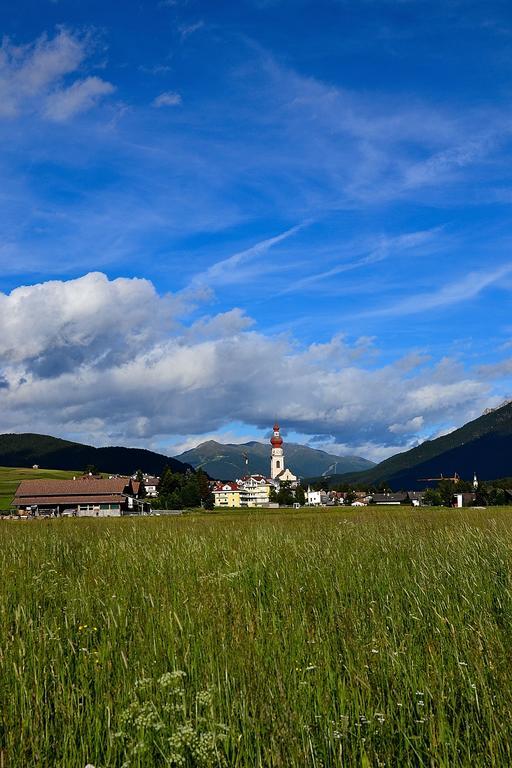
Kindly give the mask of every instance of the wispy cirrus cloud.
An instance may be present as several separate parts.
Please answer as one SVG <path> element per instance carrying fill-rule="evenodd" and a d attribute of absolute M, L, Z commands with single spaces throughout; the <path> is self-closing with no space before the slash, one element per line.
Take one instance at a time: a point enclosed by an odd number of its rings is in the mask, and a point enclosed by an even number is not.
<path fill-rule="evenodd" d="M 411 295 L 388 306 L 369 311 L 363 314 L 369 316 L 383 316 L 420 314 L 426 311 L 443 307 L 451 306 L 472 300 L 490 287 L 499 285 L 500 281 L 512 274 L 512 263 L 508 263 L 496 268 L 470 272 L 464 276 L 440 287 L 434 286 L 430 291 Z"/>
<path fill-rule="evenodd" d="M 266 265 L 259 260 L 271 250 L 298 233 L 310 224 L 309 220 L 292 227 L 279 234 L 261 241 L 224 259 L 220 260 L 209 266 L 206 272 L 196 277 L 194 281 L 203 282 L 209 285 L 224 285 L 242 283 L 246 280 L 247 275 L 244 267 L 250 264 L 252 270 L 254 262 L 257 262 L 257 270 L 261 273 L 266 272 Z"/>
<path fill-rule="evenodd" d="M 204 20 L 201 19 L 193 23 L 185 25 L 183 25 L 179 28 L 180 35 L 182 40 L 185 40 L 196 32 L 204 28 L 205 25 Z"/>
<path fill-rule="evenodd" d="M 65 121 L 80 113 L 87 111 L 97 104 L 101 98 L 114 92 L 115 88 L 112 84 L 97 77 L 89 77 L 83 80 L 77 80 L 70 86 L 59 90 L 48 95 L 44 109 L 42 114 L 48 119 L 60 122 Z"/>
<path fill-rule="evenodd" d="M 0 48 L 0 117 L 13 119 L 24 113 L 36 113 L 47 119 L 61 121 L 66 120 L 81 112 L 87 111 L 103 97 L 112 93 L 115 89 L 112 84 L 98 77 L 77 78 L 69 83 L 69 79 L 77 73 L 91 53 L 92 43 L 90 35 L 77 35 L 62 26 L 52 38 L 44 34 L 31 43 L 17 46 L 8 38 L 4 39 Z"/>
<path fill-rule="evenodd" d="M 152 105 L 158 108 L 169 106 L 178 106 L 182 104 L 182 98 L 180 94 L 176 92 L 172 91 L 167 91 L 160 94 L 153 100 Z"/>
<path fill-rule="evenodd" d="M 380 235 L 369 249 L 365 249 L 360 257 L 350 261 L 344 260 L 327 270 L 315 272 L 298 280 L 293 281 L 280 291 L 280 295 L 301 291 L 314 284 L 320 283 L 345 273 L 372 265 L 385 260 L 392 255 L 406 251 L 413 252 L 420 248 L 434 243 L 438 234 L 443 230 L 440 226 L 426 230 L 407 233 L 395 236 Z"/>

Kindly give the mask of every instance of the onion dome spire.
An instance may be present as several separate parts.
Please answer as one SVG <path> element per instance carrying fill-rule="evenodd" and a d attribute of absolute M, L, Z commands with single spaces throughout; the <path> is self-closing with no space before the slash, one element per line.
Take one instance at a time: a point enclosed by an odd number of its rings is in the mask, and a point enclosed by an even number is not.
<path fill-rule="evenodd" d="M 273 435 L 270 441 L 272 446 L 275 448 L 281 448 L 283 444 L 283 440 L 280 434 L 279 424 L 276 421 L 273 428 Z"/>

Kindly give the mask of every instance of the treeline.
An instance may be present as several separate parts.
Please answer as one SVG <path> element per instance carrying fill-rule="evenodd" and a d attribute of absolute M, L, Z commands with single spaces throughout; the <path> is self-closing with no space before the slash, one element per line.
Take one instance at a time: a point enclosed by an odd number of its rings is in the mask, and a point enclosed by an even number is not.
<path fill-rule="evenodd" d="M 292 489 L 289 481 L 284 481 L 280 483 L 279 491 L 272 487 L 270 491 L 269 501 L 273 503 L 278 503 L 283 506 L 290 506 L 298 502 L 302 507 L 306 501 L 304 489 L 300 486 L 294 489 Z"/>
<path fill-rule="evenodd" d="M 503 478 L 491 481 L 479 481 L 478 488 L 475 492 L 472 482 L 459 480 L 456 484 L 449 480 L 445 479 L 439 482 L 437 488 L 430 488 L 426 490 L 424 498 L 424 503 L 431 506 L 450 506 L 454 495 L 460 493 L 470 493 L 474 492 L 476 496 L 475 503 L 480 506 L 502 506 L 507 504 L 508 500 L 506 492 L 507 489 L 512 489 L 512 478 Z"/>
<path fill-rule="evenodd" d="M 173 472 L 168 466 L 162 474 L 158 487 L 158 498 L 150 500 L 152 507 L 159 509 L 178 509 L 202 507 L 209 510 L 214 509 L 214 496 L 210 489 L 208 476 L 201 469 L 184 473 Z"/>
<path fill-rule="evenodd" d="M 424 503 L 431 506 L 451 506 L 454 494 L 474 492 L 473 482 L 460 480 L 456 483 L 449 479 L 442 479 L 435 488 L 428 488 L 425 492 Z M 506 505 L 509 501 L 505 490 L 512 489 L 512 478 L 508 477 L 489 481 L 480 481 L 476 494 L 476 504 L 482 506 L 499 506 Z M 364 491 L 370 495 L 374 493 L 384 493 L 392 490 L 384 480 L 377 485 L 366 486 L 361 484 L 339 483 L 329 487 L 329 489 L 347 494 L 346 503 L 348 504 L 355 499 L 355 492 Z M 320 478 L 310 482 L 310 487 L 314 490 L 322 490 L 324 487 Z M 400 491 L 408 491 L 409 489 L 403 487 Z"/>
<path fill-rule="evenodd" d="M 330 484 L 327 478 L 316 478 L 313 480 L 305 481 L 304 485 L 316 491 L 324 490 L 345 493 L 367 492 L 368 493 L 383 493 L 391 490 L 387 482 L 384 481 L 377 484 L 363 484 L 343 482 Z"/>

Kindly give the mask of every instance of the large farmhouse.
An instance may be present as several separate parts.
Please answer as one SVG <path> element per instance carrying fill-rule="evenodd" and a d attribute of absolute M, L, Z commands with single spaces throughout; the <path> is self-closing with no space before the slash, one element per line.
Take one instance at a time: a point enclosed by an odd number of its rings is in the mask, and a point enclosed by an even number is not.
<path fill-rule="evenodd" d="M 19 485 L 12 504 L 19 512 L 24 511 L 33 514 L 48 514 L 104 517 L 143 513 L 149 505 L 139 498 L 135 483 L 131 478 L 119 478 L 103 479 L 87 476 L 69 480 L 23 480 Z"/>

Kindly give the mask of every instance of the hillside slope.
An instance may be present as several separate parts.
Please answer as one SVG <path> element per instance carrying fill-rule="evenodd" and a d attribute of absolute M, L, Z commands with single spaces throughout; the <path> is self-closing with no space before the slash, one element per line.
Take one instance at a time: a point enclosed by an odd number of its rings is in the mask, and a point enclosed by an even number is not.
<path fill-rule="evenodd" d="M 223 444 L 210 440 L 177 456 L 178 460 L 189 463 L 195 468 L 201 468 L 214 478 L 224 480 L 234 479 L 248 473 L 260 473 L 265 475 L 269 474 L 270 456 L 270 445 L 254 441 L 243 444 Z M 371 462 L 363 458 L 351 456 L 342 457 L 295 443 L 285 443 L 286 465 L 300 477 L 347 472 L 355 472 L 375 466 Z M 249 464 L 245 463 L 244 453 L 249 459 Z"/>
<path fill-rule="evenodd" d="M 74 476 L 72 471 L 52 470 L 35 470 L 31 468 L 20 468 L 0 467 L 0 512 L 4 511 L 9 509 L 19 483 L 23 480 L 32 479 L 57 479 L 61 480 L 70 479 Z"/>
<path fill-rule="evenodd" d="M 337 482 L 349 481 L 370 485 L 386 481 L 393 490 L 405 489 L 414 490 L 430 485 L 422 479 L 441 476 L 452 476 L 456 471 L 462 479 L 471 480 L 475 471 L 480 479 L 489 480 L 512 475 L 512 402 L 502 406 L 479 417 L 447 435 L 432 440 L 428 440 L 413 449 L 395 455 L 377 465 L 368 471 L 332 476 L 329 481 L 331 485 Z"/>
<path fill-rule="evenodd" d="M 114 474 L 131 474 L 139 469 L 150 474 L 160 474 L 166 466 L 170 466 L 175 472 L 186 472 L 187 466 L 173 458 L 143 449 L 119 447 L 98 448 L 49 436 L 27 433 L 21 434 L 0 434 L 0 466 L 9 467 L 31 467 L 36 464 L 41 468 L 81 471 L 88 465 L 94 465 L 99 471 Z"/>

